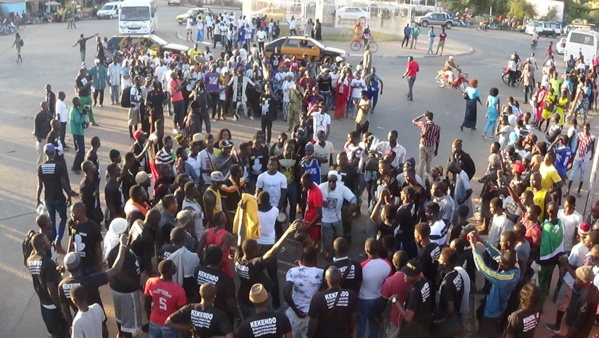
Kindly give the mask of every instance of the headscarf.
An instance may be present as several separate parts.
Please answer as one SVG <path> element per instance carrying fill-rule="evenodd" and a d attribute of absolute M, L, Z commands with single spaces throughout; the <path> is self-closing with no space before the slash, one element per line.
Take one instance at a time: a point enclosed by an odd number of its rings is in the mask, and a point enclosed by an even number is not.
<path fill-rule="evenodd" d="M 107 259 L 112 249 L 116 247 L 119 243 L 119 238 L 121 234 L 128 230 L 128 223 L 126 219 L 122 218 L 114 218 L 111 223 L 108 230 L 104 238 L 103 244 L 104 246 L 104 260 L 108 260 Z"/>

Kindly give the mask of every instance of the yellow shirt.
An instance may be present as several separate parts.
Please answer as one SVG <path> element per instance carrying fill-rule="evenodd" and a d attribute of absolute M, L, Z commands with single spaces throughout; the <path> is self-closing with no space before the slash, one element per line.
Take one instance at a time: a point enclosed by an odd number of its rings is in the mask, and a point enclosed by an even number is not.
<path fill-rule="evenodd" d="M 358 108 L 358 111 L 355 122 L 358 124 L 364 124 L 368 119 L 369 108 L 365 109 L 361 108 L 366 105 L 370 106 L 370 100 L 366 99 L 361 99 L 359 103 L 360 108 Z"/>
<path fill-rule="evenodd" d="M 192 60 L 194 60 L 194 56 L 202 53 L 202 51 L 198 49 L 197 50 L 192 48 L 188 52 L 189 58 Z"/>
<path fill-rule="evenodd" d="M 541 224 L 544 222 L 545 218 L 545 201 L 548 190 L 544 189 L 542 189 L 533 194 L 533 200 L 534 204 L 540 207 L 541 211 L 540 215 L 539 215 L 538 219 Z M 526 189 L 529 191 L 533 191 L 531 187 L 530 187 Z"/>
<path fill-rule="evenodd" d="M 556 169 L 553 165 L 547 167 L 544 162 L 540 164 L 539 172 L 542 178 L 541 184 L 543 189 L 550 190 L 555 183 L 561 182 L 561 178 Z"/>

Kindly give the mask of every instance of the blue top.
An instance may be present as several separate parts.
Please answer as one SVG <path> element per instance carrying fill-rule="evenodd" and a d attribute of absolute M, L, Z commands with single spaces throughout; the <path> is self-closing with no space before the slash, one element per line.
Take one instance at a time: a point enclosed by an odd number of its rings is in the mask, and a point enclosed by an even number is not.
<path fill-rule="evenodd" d="M 300 166 L 305 173 L 309 173 L 312 177 L 313 181 L 314 184 L 319 185 L 321 182 L 321 177 L 319 164 L 317 159 L 313 157 L 311 163 L 306 163 L 303 159 L 300 163 Z"/>
<path fill-rule="evenodd" d="M 496 109 L 496 105 L 499 103 L 499 99 L 500 98 L 489 95 L 487 99 L 487 110 L 486 117 L 491 121 L 496 121 L 499 115 L 499 111 Z"/>
<path fill-rule="evenodd" d="M 411 33 L 411 28 L 407 26 L 408 27 L 404 27 L 404 36 L 408 36 L 409 37 Z"/>
<path fill-rule="evenodd" d="M 477 269 L 492 285 L 491 289 L 488 295 L 484 312 L 484 316 L 488 318 L 497 318 L 501 316 L 505 310 L 509 299 L 513 290 L 520 278 L 520 270 L 517 266 L 510 270 L 506 271 L 496 271 L 487 266 L 484 262 L 481 253 L 480 255 L 474 247 L 471 253 L 473 253 L 475 265 Z M 495 250 L 487 243 L 485 243 L 485 247 L 492 256 L 497 254 L 496 249 Z"/>
<path fill-rule="evenodd" d="M 471 100 L 476 100 L 479 96 L 479 92 L 477 88 L 467 87 L 465 91 L 465 92 Z"/>

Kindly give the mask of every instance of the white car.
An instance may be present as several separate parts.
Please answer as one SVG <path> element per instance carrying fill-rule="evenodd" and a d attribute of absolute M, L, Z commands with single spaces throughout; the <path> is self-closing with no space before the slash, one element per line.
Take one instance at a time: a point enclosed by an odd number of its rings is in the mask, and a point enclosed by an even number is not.
<path fill-rule="evenodd" d="M 175 5 L 180 6 L 181 2 L 181 0 L 168 0 L 168 6 Z"/>
<path fill-rule="evenodd" d="M 102 8 L 98 10 L 96 16 L 100 19 L 106 18 L 111 19 L 118 17 L 120 6 L 121 8 L 121 3 L 119 2 L 109 2 L 105 4 L 104 4 Z"/>
<path fill-rule="evenodd" d="M 562 55 L 565 53 L 566 45 L 566 38 L 561 38 L 557 44 L 556 45 L 556 53 Z"/>
<path fill-rule="evenodd" d="M 354 21 L 360 20 L 362 24 L 365 24 L 368 17 L 370 17 L 370 13 L 366 10 L 360 7 L 340 7 L 336 12 L 336 18 L 338 23 L 349 20 Z"/>

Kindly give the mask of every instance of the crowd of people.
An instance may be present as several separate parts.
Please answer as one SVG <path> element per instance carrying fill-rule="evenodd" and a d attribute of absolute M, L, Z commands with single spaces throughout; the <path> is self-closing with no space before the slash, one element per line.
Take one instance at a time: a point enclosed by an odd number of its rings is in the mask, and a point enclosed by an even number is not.
<path fill-rule="evenodd" d="M 547 296 L 552 294 L 558 309 L 554 323 L 547 323 L 546 329 L 572 337 L 588 337 L 594 323 L 599 297 L 595 272 L 599 264 L 599 201 L 585 217 L 576 211 L 577 197 L 562 189 L 580 173 L 579 196 L 596 141 L 587 122 L 579 132 L 576 123 L 562 136 L 559 116 L 553 116 L 545 141 L 536 137 L 529 114 L 519 114 L 516 104 L 487 100 L 489 108 L 498 109 L 499 129 L 516 126 L 492 146 L 480 180 L 480 226 L 475 226 L 472 181 L 477 168 L 460 139 L 454 140 L 445 166 L 434 165 L 443 131 L 428 111 L 411 121 L 421 132 L 418 151 L 401 146 L 398 129 L 389 131 L 386 141 L 379 141 L 369 130 L 368 115 L 373 114 L 383 83 L 370 63 L 354 67 L 340 60 L 315 61 L 276 53 L 266 58 L 252 39 L 227 47 L 219 56 L 195 47 L 186 55 L 151 56 L 132 45 L 121 60 L 96 59 L 92 68 L 82 65 L 74 82 L 78 92 L 68 108 L 65 91 L 55 94 L 49 84 L 35 121 L 38 160 L 38 233 L 30 233 L 23 245 L 24 261 L 31 274 L 47 330 L 56 337 L 108 337 L 107 321 L 98 287 L 109 284 L 119 337 L 131 337 L 143 329 L 152 337 L 236 337 L 429 337 L 473 336 L 476 316 L 479 337 L 534 337 Z M 130 149 L 111 149 L 106 166 L 99 162 L 100 137 L 92 136 L 86 153 L 85 137 L 97 123 L 92 111 L 103 103 L 103 88 L 111 88 L 111 103 L 127 107 Z M 212 134 L 211 120 L 240 119 L 239 107 L 247 118 L 261 118 L 261 127 L 249 141 L 235 137 L 232 130 L 223 128 Z M 334 118 L 355 118 L 355 129 L 347 132 L 347 141 L 338 147 L 328 140 Z M 302 248 L 295 266 L 285 270 L 285 281 L 278 281 L 278 257 L 292 245 Z M 361 229 L 367 234 L 361 262 L 350 259 L 350 245 Z M 65 159 L 67 124 L 77 153 L 69 173 Z M 466 115 L 476 117 L 477 83 L 470 82 Z M 272 124 L 277 117 L 288 121 L 288 132 L 272 138 Z M 409 63 L 405 75 L 413 86 L 418 65 Z M 557 265 L 560 272 L 556 288 L 550 293 L 552 274 Z M 172 109 L 173 133 L 164 128 Z M 80 179 L 79 190 L 70 186 L 73 179 Z M 474 304 L 475 293 L 485 300 Z M 463 125 L 475 129 L 475 120 Z"/>

